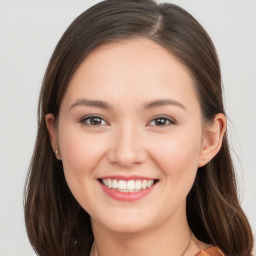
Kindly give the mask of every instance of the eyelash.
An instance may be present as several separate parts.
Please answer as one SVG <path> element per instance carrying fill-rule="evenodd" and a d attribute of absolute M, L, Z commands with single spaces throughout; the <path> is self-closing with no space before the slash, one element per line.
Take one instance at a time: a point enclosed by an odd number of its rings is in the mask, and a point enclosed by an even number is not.
<path fill-rule="evenodd" d="M 86 125 L 87 126 L 94 126 L 98 127 L 108 125 L 110 124 L 101 116 L 99 115 L 90 115 L 83 117 L 80 121 L 80 123 L 82 123 Z M 167 116 L 156 116 L 158 117 L 154 117 L 150 122 L 145 125 L 148 126 L 152 126 L 165 127 L 171 125 L 176 124 L 176 121 L 171 118 Z M 164 122 L 164 124 L 162 125 L 152 125 L 152 122 L 155 122 L 161 120 L 160 122 Z M 101 122 L 101 123 L 101 124 L 92 124 L 93 118 L 95 122 L 97 118 L 97 121 Z M 104 124 L 103 125 L 102 122 L 104 122 Z M 90 123 L 87 122 L 89 121 Z"/>
<path fill-rule="evenodd" d="M 107 121 L 105 121 L 105 120 L 102 116 L 98 115 L 90 115 L 83 117 L 80 121 L 80 123 L 82 123 L 86 125 L 87 126 L 94 126 L 99 127 L 103 125 L 109 125 Z M 93 125 L 92 123 L 88 123 L 87 121 L 91 122 L 93 119 L 97 119 L 102 122 L 103 121 L 106 123 L 102 124 L 95 124 Z"/>
<path fill-rule="evenodd" d="M 165 127 L 167 126 L 176 124 L 175 120 L 174 120 L 171 118 L 167 116 L 165 116 L 161 115 L 163 116 L 158 116 L 153 118 L 147 125 L 148 127 L 152 122 L 156 122 L 157 120 L 161 120 L 161 122 L 163 121 L 166 122 L 162 125 L 153 125 L 151 126 Z M 167 121 L 167 125 L 166 123 Z"/>

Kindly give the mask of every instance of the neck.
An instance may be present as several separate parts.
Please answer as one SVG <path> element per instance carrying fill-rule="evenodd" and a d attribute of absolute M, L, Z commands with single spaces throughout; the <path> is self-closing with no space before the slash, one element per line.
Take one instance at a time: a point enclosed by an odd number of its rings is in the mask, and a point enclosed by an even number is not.
<path fill-rule="evenodd" d="M 194 255 L 190 250 L 191 245 L 193 242 L 193 237 L 191 240 L 191 233 L 185 215 L 183 221 L 180 221 L 180 215 L 179 220 L 174 218 L 150 230 L 147 230 L 143 232 L 125 233 L 115 232 L 97 224 L 97 223 L 92 220 L 92 224 L 95 241 L 94 248 L 92 256 L 120 256 L 118 255 L 126 256 L 130 255 L 137 256 L 145 255 L 150 256 L 161 255 L 165 256 L 169 255 L 178 256 Z M 193 251 L 196 253 L 199 251 Z"/>

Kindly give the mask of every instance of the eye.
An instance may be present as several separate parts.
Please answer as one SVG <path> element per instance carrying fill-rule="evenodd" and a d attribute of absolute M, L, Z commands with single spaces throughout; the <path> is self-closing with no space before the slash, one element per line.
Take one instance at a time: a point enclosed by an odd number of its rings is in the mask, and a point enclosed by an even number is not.
<path fill-rule="evenodd" d="M 87 125 L 88 126 L 104 126 L 109 124 L 100 116 L 94 115 L 89 115 L 91 116 L 86 116 L 83 118 L 82 118 L 80 122 L 83 124 Z"/>
<path fill-rule="evenodd" d="M 153 126 L 167 126 L 171 124 L 175 124 L 175 121 L 168 117 L 162 116 L 158 116 L 160 117 L 157 117 L 152 120 L 148 123 L 148 125 Z"/>

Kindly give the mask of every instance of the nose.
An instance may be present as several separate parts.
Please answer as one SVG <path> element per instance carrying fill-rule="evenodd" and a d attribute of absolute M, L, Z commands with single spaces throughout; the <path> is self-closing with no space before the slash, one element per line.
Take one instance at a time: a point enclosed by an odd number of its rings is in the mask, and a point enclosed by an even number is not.
<path fill-rule="evenodd" d="M 146 150 L 145 150 L 143 141 L 142 136 L 133 126 L 126 126 L 116 130 L 113 134 L 112 142 L 108 154 L 108 158 L 110 162 L 124 168 L 129 168 L 137 164 L 141 164 L 146 160 L 147 156 Z"/>

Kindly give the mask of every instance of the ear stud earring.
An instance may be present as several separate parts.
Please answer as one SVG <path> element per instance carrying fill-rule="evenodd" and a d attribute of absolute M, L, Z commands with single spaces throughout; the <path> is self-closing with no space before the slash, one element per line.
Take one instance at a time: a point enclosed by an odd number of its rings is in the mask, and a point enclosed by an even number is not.
<path fill-rule="evenodd" d="M 205 161 L 205 158 L 203 156 L 202 160 Z"/>
<path fill-rule="evenodd" d="M 61 160 L 61 155 L 59 150 L 57 149 L 53 152 L 55 153 L 55 157 L 59 160 Z"/>

